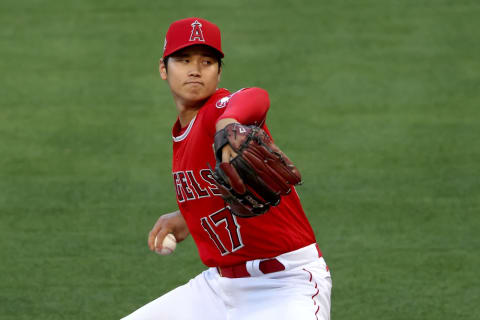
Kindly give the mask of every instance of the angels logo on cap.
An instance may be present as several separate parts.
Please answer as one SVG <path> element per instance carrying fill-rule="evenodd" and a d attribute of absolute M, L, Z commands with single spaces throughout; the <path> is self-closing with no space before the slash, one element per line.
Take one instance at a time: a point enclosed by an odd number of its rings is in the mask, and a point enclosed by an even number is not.
<path fill-rule="evenodd" d="M 205 41 L 203 35 L 202 28 L 202 24 L 196 20 L 195 21 L 195 22 L 191 24 L 192 28 L 191 35 L 189 41 L 194 41 L 196 40 L 204 42 Z"/>
<path fill-rule="evenodd" d="M 216 50 L 223 59 L 224 55 L 221 46 L 221 38 L 220 29 L 214 24 L 204 19 L 192 17 L 176 21 L 171 24 L 168 30 L 165 38 L 164 47 L 163 58 L 168 56 L 177 51 L 190 46 L 198 44 L 206 45 Z"/>

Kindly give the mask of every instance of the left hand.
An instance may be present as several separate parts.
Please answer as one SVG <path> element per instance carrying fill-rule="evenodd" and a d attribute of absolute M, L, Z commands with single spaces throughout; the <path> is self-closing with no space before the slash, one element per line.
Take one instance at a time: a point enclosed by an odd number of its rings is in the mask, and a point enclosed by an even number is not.
<path fill-rule="evenodd" d="M 252 217 L 260 215 L 268 211 L 272 206 L 276 206 L 280 203 L 281 197 L 289 194 L 294 186 L 301 182 L 301 176 L 297 169 L 286 155 L 275 145 L 267 132 L 257 126 L 246 126 L 231 120 L 228 125 L 218 131 L 215 137 L 214 147 L 217 165 L 212 173 L 213 177 L 222 197 L 232 213 L 240 217 Z M 229 161 L 232 155 L 236 156 L 233 160 Z M 217 127 L 221 128 L 221 124 Z"/>

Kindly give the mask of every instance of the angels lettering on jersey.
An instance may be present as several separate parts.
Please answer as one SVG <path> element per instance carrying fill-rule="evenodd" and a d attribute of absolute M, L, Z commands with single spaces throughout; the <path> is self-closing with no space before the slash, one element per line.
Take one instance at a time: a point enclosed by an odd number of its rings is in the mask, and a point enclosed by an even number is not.
<path fill-rule="evenodd" d="M 193 170 L 182 171 L 172 172 L 178 201 L 182 202 L 190 200 L 194 200 L 207 197 L 216 196 L 220 195 L 220 193 L 214 182 L 214 180 L 211 171 L 208 169 L 203 169 L 195 173 Z"/>

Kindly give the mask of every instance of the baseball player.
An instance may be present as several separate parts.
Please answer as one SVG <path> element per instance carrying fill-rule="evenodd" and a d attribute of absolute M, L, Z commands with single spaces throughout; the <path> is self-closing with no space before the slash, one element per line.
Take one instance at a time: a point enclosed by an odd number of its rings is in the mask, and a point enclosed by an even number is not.
<path fill-rule="evenodd" d="M 173 234 L 179 243 L 191 234 L 196 244 L 201 260 L 209 268 L 185 284 L 151 302 L 124 318 L 130 320 L 189 319 L 221 320 L 258 319 L 330 319 L 331 276 L 294 188 L 262 214 L 249 218 L 239 217 L 227 204 L 221 189 L 209 165 L 227 164 L 238 157 L 239 151 L 228 144 L 220 146 L 217 158 L 212 150 L 216 134 L 233 125 L 235 133 L 240 133 L 251 125 L 259 127 L 270 136 L 265 120 L 270 104 L 267 92 L 259 88 L 246 88 L 232 93 L 225 89 L 218 88 L 221 74 L 223 53 L 219 28 L 215 24 L 200 18 L 188 18 L 171 23 L 166 35 L 163 55 L 159 68 L 161 77 L 169 85 L 178 114 L 172 130 L 173 148 L 173 162 L 172 175 L 179 210 L 160 216 L 147 238 L 149 247 L 153 251 L 161 249 L 162 240 L 169 234 Z"/>

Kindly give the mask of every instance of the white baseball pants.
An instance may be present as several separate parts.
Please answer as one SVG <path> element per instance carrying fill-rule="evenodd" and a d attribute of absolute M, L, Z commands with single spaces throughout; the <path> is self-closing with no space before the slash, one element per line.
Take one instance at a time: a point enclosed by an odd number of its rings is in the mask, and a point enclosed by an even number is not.
<path fill-rule="evenodd" d="M 271 319 L 280 320 L 330 320 L 330 300 L 332 283 L 329 271 L 323 258 L 319 257 L 314 243 L 306 247 L 276 257 L 285 267 L 284 271 L 264 274 L 258 269 L 258 260 L 247 262 L 247 269 L 251 276 L 240 278 L 228 278 L 220 276 L 216 268 L 209 268 L 183 286 L 177 288 L 149 303 L 122 320 L 190 320 L 194 319 L 217 320 L 267 320 Z"/>

